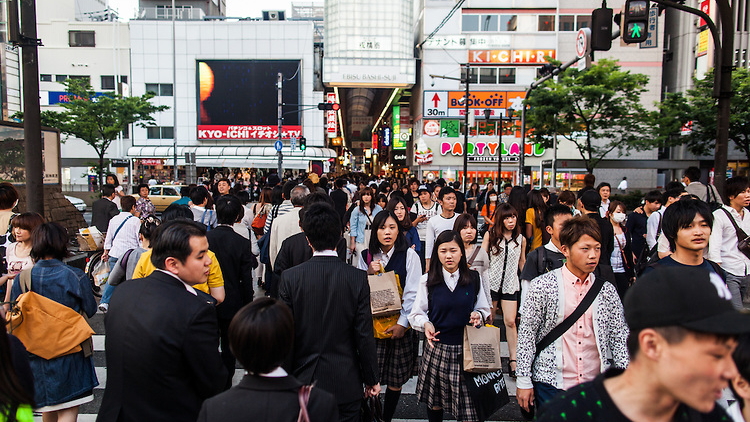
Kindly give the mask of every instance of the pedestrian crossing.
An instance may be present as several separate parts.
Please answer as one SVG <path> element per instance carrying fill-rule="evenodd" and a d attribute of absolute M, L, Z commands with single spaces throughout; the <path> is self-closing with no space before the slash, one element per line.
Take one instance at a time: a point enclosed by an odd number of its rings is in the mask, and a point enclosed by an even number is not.
<path fill-rule="evenodd" d="M 89 321 L 94 331 L 93 342 L 95 370 L 99 384 L 94 391 L 94 400 L 81 406 L 78 419 L 79 422 L 94 422 L 100 406 L 107 381 L 106 372 L 105 349 L 104 316 L 100 311 Z M 424 405 L 419 403 L 415 394 L 418 378 L 414 377 L 403 386 L 401 398 L 395 417 L 394 422 L 426 422 L 426 411 Z M 506 375 L 505 380 L 511 396 L 511 402 L 500 410 L 488 420 L 495 421 L 518 421 L 522 420 L 515 397 L 516 387 L 515 380 Z M 503 341 L 501 345 L 501 356 L 507 373 L 508 358 L 509 354 L 507 343 Z M 237 368 L 233 378 L 233 385 L 237 385 L 244 374 L 244 370 Z M 39 422 L 43 421 L 40 415 L 33 419 Z M 446 420 L 450 420 L 446 414 Z"/>

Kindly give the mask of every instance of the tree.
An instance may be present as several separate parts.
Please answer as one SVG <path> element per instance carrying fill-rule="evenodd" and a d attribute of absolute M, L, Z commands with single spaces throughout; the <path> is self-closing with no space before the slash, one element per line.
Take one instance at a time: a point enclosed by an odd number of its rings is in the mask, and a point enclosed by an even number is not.
<path fill-rule="evenodd" d="M 631 149 L 643 149 L 650 148 L 645 139 L 645 129 L 648 114 L 640 103 L 641 94 L 645 91 L 648 77 L 642 74 L 633 74 L 628 71 L 622 71 L 616 60 L 603 59 L 583 72 L 570 67 L 558 75 L 558 80 L 550 79 L 529 95 L 525 102 L 531 107 L 527 112 L 527 120 L 533 140 L 547 148 L 553 147 L 555 134 L 574 143 L 589 173 L 613 150 L 618 149 L 621 155 Z"/>
<path fill-rule="evenodd" d="M 135 124 L 144 127 L 155 124 L 153 117 L 154 113 L 167 110 L 169 106 L 155 106 L 149 100 L 155 95 L 150 92 L 138 97 L 123 97 L 113 92 L 107 92 L 99 96 L 92 88 L 87 80 L 68 79 L 63 83 L 70 96 L 70 101 L 62 104 L 64 111 L 44 111 L 41 116 L 42 125 L 57 128 L 66 136 L 80 138 L 94 148 L 99 159 L 98 173 L 100 185 L 104 185 L 104 157 L 109 146 L 128 125 Z"/>
<path fill-rule="evenodd" d="M 717 129 L 718 99 L 713 97 L 714 73 L 711 69 L 702 80 L 694 80 L 694 88 L 684 93 L 668 93 L 663 101 L 657 104 L 658 111 L 652 113 L 653 145 L 668 147 L 686 145 L 689 151 L 697 155 L 711 155 L 714 151 Z M 732 88 L 733 94 L 730 105 L 729 140 L 750 159 L 750 70 L 740 67 L 732 72 Z M 684 127 L 690 127 L 690 131 L 683 135 L 680 130 Z"/>

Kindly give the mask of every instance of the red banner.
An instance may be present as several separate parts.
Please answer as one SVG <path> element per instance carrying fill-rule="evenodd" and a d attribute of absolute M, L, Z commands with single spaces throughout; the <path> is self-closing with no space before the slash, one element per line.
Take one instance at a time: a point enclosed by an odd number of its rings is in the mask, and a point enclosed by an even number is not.
<path fill-rule="evenodd" d="M 254 140 L 271 140 L 278 139 L 278 127 L 269 125 L 197 125 L 197 139 L 221 139 Z M 282 139 L 298 138 L 302 135 L 301 126 L 285 125 L 282 128 Z"/>

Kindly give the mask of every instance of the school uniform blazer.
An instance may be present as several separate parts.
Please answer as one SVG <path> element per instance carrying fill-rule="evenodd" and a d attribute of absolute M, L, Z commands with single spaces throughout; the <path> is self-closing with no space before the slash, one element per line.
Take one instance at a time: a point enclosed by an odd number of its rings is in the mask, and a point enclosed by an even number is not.
<path fill-rule="evenodd" d="M 337 257 L 313 256 L 309 261 L 282 272 L 279 293 L 280 299 L 290 307 L 295 321 L 295 337 L 292 358 L 287 370 L 306 385 L 316 380 L 318 387 L 333 394 L 339 404 L 352 402 L 363 398 L 363 385 L 376 385 L 379 381 L 379 376 L 370 306 L 370 292 L 366 272 L 346 264 Z"/>
<path fill-rule="evenodd" d="M 161 271 L 155 271 L 146 278 L 131 280 L 118 286 L 113 295 L 105 319 L 106 341 L 107 385 L 96 422 L 138 422 L 143 421 L 158 422 L 195 421 L 204 400 L 222 391 L 228 375 L 218 352 L 219 336 L 215 307 L 208 303 L 203 295 L 193 295 L 181 281 Z"/>
<path fill-rule="evenodd" d="M 292 376 L 280 377 L 276 378 L 246 375 L 237 386 L 204 402 L 198 417 L 198 422 L 264 422 L 268 421 L 283 422 L 296 422 L 299 414 L 298 390 L 303 384 Z M 312 388 L 307 407 L 309 417 L 311 422 L 334 422 L 338 420 L 338 410 L 336 402 L 332 395 L 324 391 L 316 385 Z"/>

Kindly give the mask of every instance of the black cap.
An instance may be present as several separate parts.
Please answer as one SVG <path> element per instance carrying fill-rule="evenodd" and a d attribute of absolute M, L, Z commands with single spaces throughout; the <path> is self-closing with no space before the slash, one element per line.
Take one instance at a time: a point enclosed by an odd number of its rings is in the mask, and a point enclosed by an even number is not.
<path fill-rule="evenodd" d="M 417 192 L 420 193 L 424 191 L 425 192 L 431 193 L 431 192 L 430 188 L 426 185 L 423 184 L 418 187 Z"/>
<path fill-rule="evenodd" d="M 580 198 L 581 202 L 585 209 L 590 211 L 593 210 L 598 210 L 601 204 L 601 197 L 599 193 L 595 190 L 588 190 L 584 192 Z"/>
<path fill-rule="evenodd" d="M 626 321 L 632 331 L 655 327 L 678 326 L 694 331 L 707 333 L 735 335 L 750 332 L 750 314 L 740 312 L 734 309 L 731 299 L 731 294 L 724 282 L 717 273 L 698 268 L 674 267 L 659 266 L 640 278 L 629 290 L 624 301 L 624 312 Z"/>

